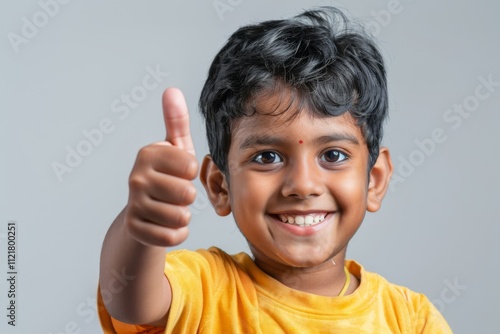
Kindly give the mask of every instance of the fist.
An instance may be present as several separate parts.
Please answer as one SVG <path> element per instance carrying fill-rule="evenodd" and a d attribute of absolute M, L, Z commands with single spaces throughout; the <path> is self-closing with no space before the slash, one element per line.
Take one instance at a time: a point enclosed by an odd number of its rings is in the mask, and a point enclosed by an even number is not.
<path fill-rule="evenodd" d="M 129 178 L 129 197 L 125 212 L 124 221 L 125 227 L 135 239 L 146 245 L 167 247 L 178 245 L 188 237 L 188 226 L 191 216 L 188 206 L 196 199 L 196 189 L 191 181 L 198 175 L 198 165 L 194 153 L 194 147 L 190 133 L 188 109 L 182 92 L 175 88 L 169 88 L 164 92 L 162 100 L 163 112 L 166 130 L 166 140 L 149 145 L 140 150 Z"/>

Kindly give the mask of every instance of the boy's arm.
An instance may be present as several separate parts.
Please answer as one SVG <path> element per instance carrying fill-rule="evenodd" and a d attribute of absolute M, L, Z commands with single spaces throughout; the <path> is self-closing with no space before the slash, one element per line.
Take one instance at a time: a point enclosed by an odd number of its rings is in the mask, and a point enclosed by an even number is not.
<path fill-rule="evenodd" d="M 196 177 L 198 168 L 189 129 L 189 118 L 186 104 L 181 92 L 176 89 L 167 89 L 163 96 L 163 108 L 167 134 L 167 140 L 147 146 L 140 150 L 129 179 L 129 203 L 117 217 L 109 229 L 102 246 L 99 283 L 102 290 L 106 289 L 107 298 L 103 298 L 107 310 L 112 317 L 125 323 L 142 324 L 165 325 L 171 302 L 171 291 L 169 282 L 164 274 L 165 254 L 165 247 L 175 246 L 185 240 L 188 234 L 187 225 L 190 219 L 190 213 L 188 207 L 195 199 L 196 189 L 190 181 Z"/>

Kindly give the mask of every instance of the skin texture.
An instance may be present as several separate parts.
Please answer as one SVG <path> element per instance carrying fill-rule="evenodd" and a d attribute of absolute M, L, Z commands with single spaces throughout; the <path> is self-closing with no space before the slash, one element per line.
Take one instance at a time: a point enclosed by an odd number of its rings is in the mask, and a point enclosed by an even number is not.
<path fill-rule="evenodd" d="M 368 174 L 368 151 L 360 130 L 349 113 L 336 117 L 318 117 L 302 106 L 277 95 L 262 95 L 256 105 L 257 114 L 234 121 L 231 145 L 228 158 L 229 173 L 224 175 L 208 155 L 204 158 L 199 176 L 217 213 L 222 216 L 232 213 L 239 228 L 248 241 L 256 263 L 261 269 L 287 286 L 307 292 L 329 296 L 337 295 L 346 281 L 343 266 L 347 244 L 361 224 L 366 211 L 378 211 L 393 170 L 387 148 L 382 148 L 376 164 Z M 108 286 L 113 279 L 113 270 L 126 273 L 135 277 L 126 287 L 107 301 L 106 307 L 111 316 L 124 322 L 165 326 L 173 293 L 163 271 L 165 248 L 180 244 L 188 235 L 189 210 L 187 206 L 195 200 L 196 191 L 191 181 L 199 174 L 190 133 L 188 110 L 181 91 L 169 88 L 163 95 L 163 108 L 167 134 L 165 141 L 152 144 L 140 150 L 129 180 L 130 195 L 127 205 L 113 223 L 106 236 L 101 255 L 100 286 Z M 316 226 L 300 227 L 282 223 L 278 214 L 308 215 L 316 213 L 326 214 L 325 220 Z M 347 293 L 352 293 L 360 283 L 352 276 Z"/>

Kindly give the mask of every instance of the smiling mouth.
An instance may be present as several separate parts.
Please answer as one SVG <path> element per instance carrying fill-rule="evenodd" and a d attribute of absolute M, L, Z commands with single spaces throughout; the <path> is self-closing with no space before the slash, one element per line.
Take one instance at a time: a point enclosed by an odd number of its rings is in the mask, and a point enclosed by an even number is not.
<path fill-rule="evenodd" d="M 283 223 L 304 227 L 307 226 L 313 226 L 318 224 L 325 220 L 325 218 L 329 213 L 314 213 L 312 214 L 303 215 L 287 214 L 280 214 L 275 216 Z"/>

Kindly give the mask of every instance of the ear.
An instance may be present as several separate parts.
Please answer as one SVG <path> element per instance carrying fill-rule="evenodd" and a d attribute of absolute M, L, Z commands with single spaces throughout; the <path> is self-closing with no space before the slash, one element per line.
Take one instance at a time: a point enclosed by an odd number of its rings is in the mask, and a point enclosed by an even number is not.
<path fill-rule="evenodd" d="M 389 151 L 387 147 L 381 147 L 377 161 L 373 167 L 370 172 L 370 178 L 368 187 L 367 206 L 367 211 L 374 212 L 379 210 L 383 199 L 387 191 L 392 175 L 393 171 L 393 167 Z"/>
<path fill-rule="evenodd" d="M 213 161 L 210 155 L 206 155 L 203 160 L 200 173 L 200 179 L 217 214 L 221 216 L 226 216 L 230 214 L 231 210 L 228 187 L 225 176 Z"/>

